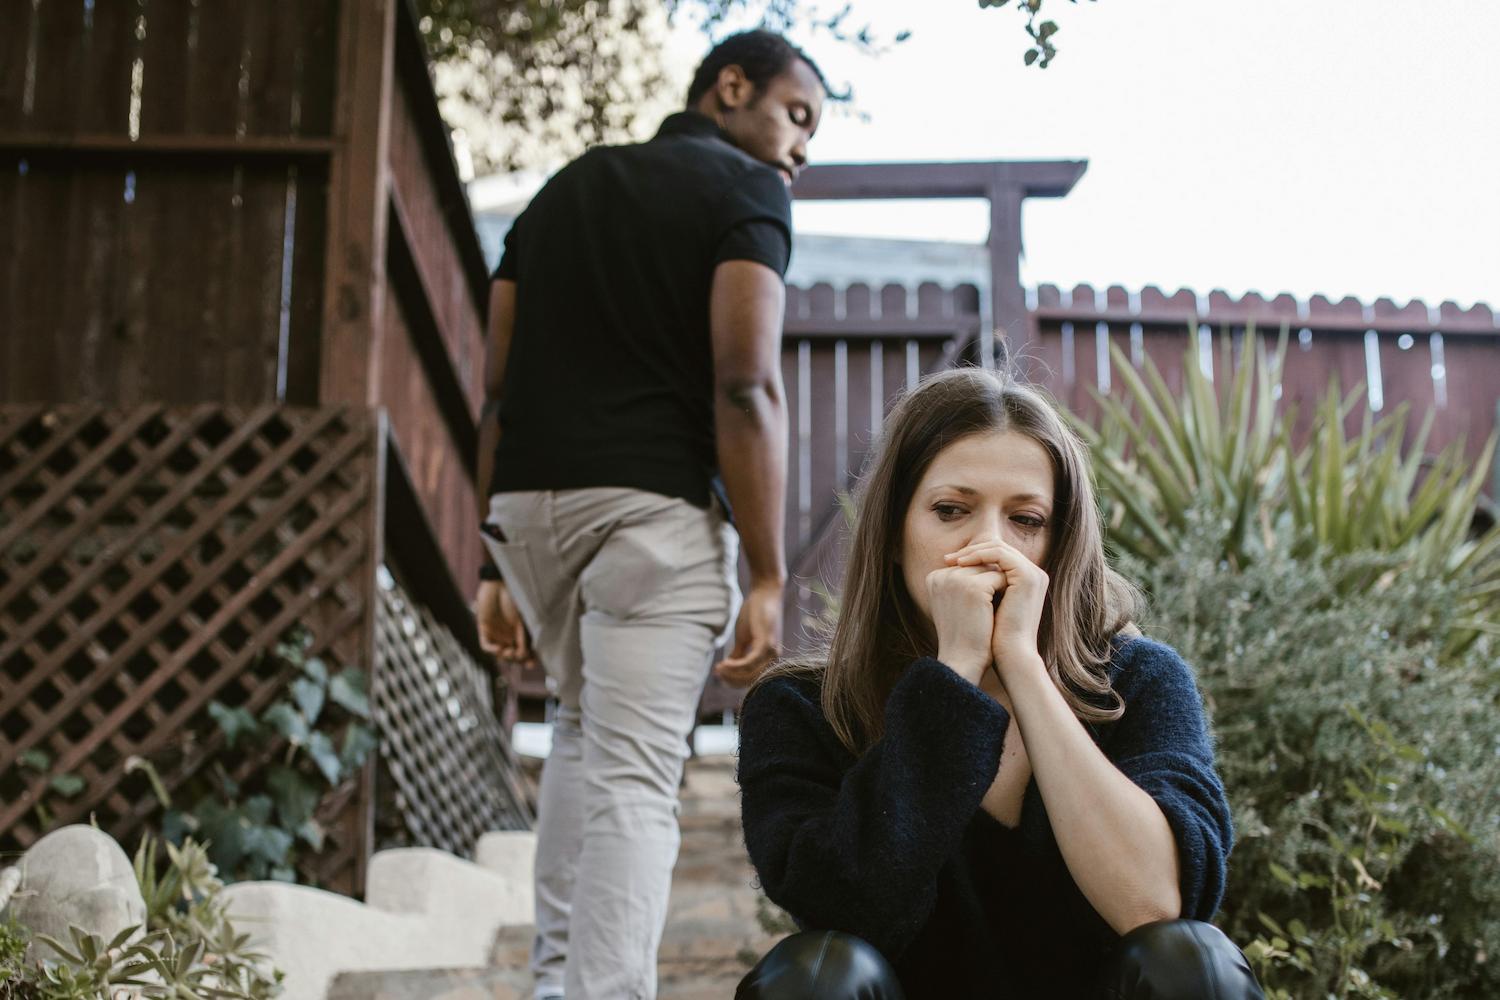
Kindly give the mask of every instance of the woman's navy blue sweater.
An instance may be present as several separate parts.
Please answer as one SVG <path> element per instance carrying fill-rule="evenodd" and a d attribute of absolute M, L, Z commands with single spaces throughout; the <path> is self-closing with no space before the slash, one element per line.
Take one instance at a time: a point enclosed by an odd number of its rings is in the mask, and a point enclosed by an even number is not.
<path fill-rule="evenodd" d="M 1082 895 L 1064 863 L 1034 777 L 1027 787 L 1017 828 L 1003 826 L 979 807 L 996 774 L 1010 713 L 936 659 L 923 658 L 907 667 L 885 704 L 885 735 L 857 758 L 840 743 L 821 711 L 817 681 L 787 676 L 768 681 L 747 700 L 741 717 L 739 776 L 746 847 L 767 895 L 805 927 L 850 932 L 872 943 L 891 960 L 911 1000 L 934 997 L 997 1000 L 1085 996 L 1116 935 Z M 1221 899 L 1232 836 L 1230 814 L 1192 672 L 1172 648 L 1147 638 L 1118 640 L 1109 673 L 1126 709 L 1118 721 L 1089 727 L 1095 742 L 1122 772 L 1155 799 L 1171 825 L 1177 848 L 1183 917 L 1208 920 Z"/>

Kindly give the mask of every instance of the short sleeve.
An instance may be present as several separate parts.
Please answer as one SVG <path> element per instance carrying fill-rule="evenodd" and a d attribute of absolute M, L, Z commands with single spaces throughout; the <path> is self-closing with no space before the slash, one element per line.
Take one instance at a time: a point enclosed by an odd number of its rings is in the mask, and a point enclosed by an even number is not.
<path fill-rule="evenodd" d="M 780 175 L 768 166 L 754 165 L 737 178 L 723 199 L 719 239 L 714 258 L 716 264 L 731 260 L 749 260 L 763 264 L 784 277 L 790 261 L 791 245 L 791 216 L 790 197 Z"/>

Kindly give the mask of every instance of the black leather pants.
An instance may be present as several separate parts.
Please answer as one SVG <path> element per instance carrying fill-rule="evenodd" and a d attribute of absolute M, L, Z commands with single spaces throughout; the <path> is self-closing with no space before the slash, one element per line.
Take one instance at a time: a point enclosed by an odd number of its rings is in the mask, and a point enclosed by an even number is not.
<path fill-rule="evenodd" d="M 1086 1000 L 1263 1000 L 1263 994 L 1241 951 L 1212 924 L 1178 919 L 1144 925 L 1123 937 L 1102 968 L 1098 986 Z M 811 931 L 792 935 L 776 945 L 740 983 L 735 1000 L 907 1000 L 893 969 L 877 951 L 862 939 L 844 933 Z M 942 986 L 934 983 L 933 997 L 945 996 Z M 995 1000 L 1024 1000 L 999 997 Z"/>

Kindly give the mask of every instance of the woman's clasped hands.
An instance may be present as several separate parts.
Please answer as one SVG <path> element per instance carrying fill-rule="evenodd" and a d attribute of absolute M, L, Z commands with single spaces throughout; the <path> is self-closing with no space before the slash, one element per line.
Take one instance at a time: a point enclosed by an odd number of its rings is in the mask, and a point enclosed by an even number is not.
<path fill-rule="evenodd" d="M 926 579 L 938 645 L 938 659 L 976 685 L 992 661 L 1002 681 L 1015 670 L 1043 669 L 1037 638 L 1049 582 L 1047 574 L 1016 548 L 999 538 L 992 536 L 978 539 L 945 557 L 946 566 L 928 574 Z"/>

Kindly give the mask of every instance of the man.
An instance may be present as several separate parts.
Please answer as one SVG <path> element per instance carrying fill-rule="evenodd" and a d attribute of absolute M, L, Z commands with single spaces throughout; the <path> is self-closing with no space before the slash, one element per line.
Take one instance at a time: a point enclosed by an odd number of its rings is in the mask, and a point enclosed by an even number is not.
<path fill-rule="evenodd" d="M 780 370 L 780 341 L 790 240 L 790 185 L 806 161 L 806 145 L 817 129 L 827 86 L 813 62 L 779 35 L 756 30 L 731 37 L 715 48 L 696 72 L 685 111 L 670 116 L 648 143 L 592 149 L 553 176 L 513 225 L 493 281 L 478 480 L 491 494 L 484 539 L 496 565 L 485 569 L 476 602 L 483 644 L 504 659 L 539 658 L 559 704 L 539 797 L 535 938 L 532 959 L 537 998 L 654 998 L 656 958 L 679 841 L 676 795 L 697 705 L 716 639 L 728 629 L 736 599 L 737 527 L 751 573 L 729 655 L 714 670 L 731 685 L 749 684 L 778 653 L 786 570 L 783 544 L 786 414 Z"/>

